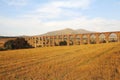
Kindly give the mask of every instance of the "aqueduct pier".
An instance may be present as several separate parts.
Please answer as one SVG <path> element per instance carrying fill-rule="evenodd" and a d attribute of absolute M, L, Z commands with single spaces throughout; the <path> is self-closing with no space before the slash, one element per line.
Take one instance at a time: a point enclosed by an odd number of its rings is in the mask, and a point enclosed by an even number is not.
<path fill-rule="evenodd" d="M 36 47 L 44 47 L 55 46 L 68 45 L 66 46 L 75 45 L 90 44 L 98 44 L 103 43 L 116 42 L 120 42 L 120 31 L 117 31 L 113 32 L 100 32 L 94 33 L 78 34 L 70 34 L 62 35 L 46 36 L 36 36 L 28 37 L 24 37 L 25 39 L 31 46 Z"/>

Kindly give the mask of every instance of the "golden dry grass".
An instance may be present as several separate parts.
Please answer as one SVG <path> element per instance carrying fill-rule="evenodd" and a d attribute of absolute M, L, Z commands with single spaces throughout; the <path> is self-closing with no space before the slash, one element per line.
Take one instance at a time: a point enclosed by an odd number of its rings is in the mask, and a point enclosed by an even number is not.
<path fill-rule="evenodd" d="M 0 54 L 0 80 L 120 80 L 120 43 L 111 43 L 107 44 L 102 44 L 88 45 L 60 47 L 48 47 L 44 48 L 28 49 L 15 50 L 5 51 L 1 51 Z"/>

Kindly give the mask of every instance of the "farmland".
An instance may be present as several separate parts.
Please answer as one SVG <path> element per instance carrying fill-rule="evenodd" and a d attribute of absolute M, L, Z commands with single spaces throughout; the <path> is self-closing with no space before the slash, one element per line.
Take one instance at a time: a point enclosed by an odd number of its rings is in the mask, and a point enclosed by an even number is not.
<path fill-rule="evenodd" d="M 0 80 L 120 80 L 120 43 L 106 43 L 104 44 L 98 44 L 88 45 L 70 46 L 46 47 L 42 48 L 26 49 L 12 50 L 4 51 L 0 51 Z"/>

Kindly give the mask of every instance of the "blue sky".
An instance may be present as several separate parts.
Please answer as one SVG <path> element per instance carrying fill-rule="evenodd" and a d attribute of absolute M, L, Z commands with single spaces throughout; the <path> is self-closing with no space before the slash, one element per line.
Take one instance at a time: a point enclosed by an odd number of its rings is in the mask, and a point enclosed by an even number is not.
<path fill-rule="evenodd" d="M 27 35 L 36 35 L 45 33 L 50 31 L 68 28 L 77 29 L 84 29 L 92 31 L 101 31 L 99 32 L 106 31 L 120 31 L 120 0 L 0 0 L 0 35 L 10 36 Z"/>

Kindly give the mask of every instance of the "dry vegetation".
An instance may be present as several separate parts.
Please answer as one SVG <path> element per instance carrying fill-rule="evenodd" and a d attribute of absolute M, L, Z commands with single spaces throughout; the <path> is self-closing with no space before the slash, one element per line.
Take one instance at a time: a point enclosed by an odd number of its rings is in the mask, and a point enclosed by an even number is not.
<path fill-rule="evenodd" d="M 55 47 L 30 49 L 15 50 L 9 51 L 1 51 L 0 54 L 0 80 L 120 80 L 120 43 L 111 43 L 107 44 L 103 44 L 85 45 L 78 46 L 62 47 Z"/>

